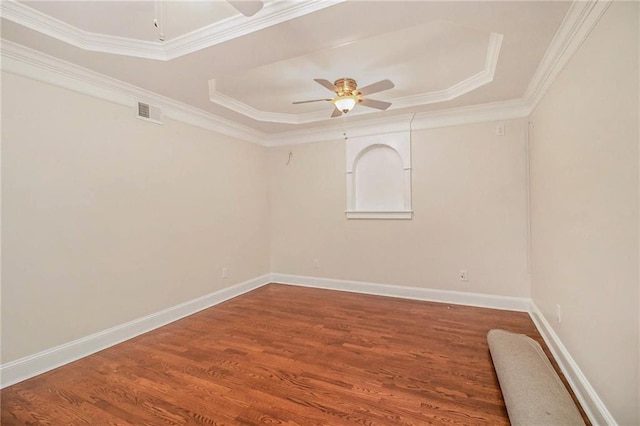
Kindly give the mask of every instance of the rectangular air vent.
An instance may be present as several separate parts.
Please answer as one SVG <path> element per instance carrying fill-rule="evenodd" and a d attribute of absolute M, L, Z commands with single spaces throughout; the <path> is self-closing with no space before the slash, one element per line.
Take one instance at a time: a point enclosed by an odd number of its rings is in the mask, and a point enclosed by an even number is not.
<path fill-rule="evenodd" d="M 152 122 L 158 124 L 163 124 L 162 119 L 162 112 L 160 108 L 143 102 L 138 102 L 137 107 L 137 117 L 144 120 Z"/>

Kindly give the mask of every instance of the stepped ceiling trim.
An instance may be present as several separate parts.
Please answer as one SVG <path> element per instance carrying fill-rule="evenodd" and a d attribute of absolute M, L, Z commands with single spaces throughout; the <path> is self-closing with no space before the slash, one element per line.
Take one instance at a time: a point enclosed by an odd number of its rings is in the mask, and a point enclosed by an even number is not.
<path fill-rule="evenodd" d="M 483 70 L 461 81 L 446 89 L 398 98 L 386 100 L 393 104 L 388 110 L 412 107 L 436 103 L 454 99 L 493 81 L 502 42 L 503 35 L 496 33 L 490 33 L 488 39 L 486 57 Z M 294 114 L 278 113 L 259 110 L 239 101 L 216 90 L 216 80 L 209 80 L 209 100 L 255 120 L 268 122 L 292 124 L 298 124 L 322 121 L 327 120 L 327 111 L 322 111 L 304 114 Z M 358 108 L 348 113 L 352 116 L 361 115 L 373 112 L 363 108 Z"/>
<path fill-rule="evenodd" d="M 84 50 L 165 61 L 171 60 L 272 26 L 340 3 L 347 0 L 307 0 L 303 2 L 284 1 L 268 3 L 255 15 L 250 20 L 241 14 L 204 27 L 164 42 L 155 42 L 112 36 L 85 31 L 50 16 L 19 2 L 12 0 L 3 0 L 0 4 L 1 17 Z"/>
<path fill-rule="evenodd" d="M 132 116 L 134 120 L 138 100 L 161 107 L 165 116 L 180 121 L 229 136 L 255 143 L 262 144 L 265 135 L 253 129 L 208 113 L 172 99 L 78 66 L 73 64 L 6 40 L 2 40 L 0 47 L 0 69 L 36 80 L 132 108 Z"/>
<path fill-rule="evenodd" d="M 605 12 L 614 0 L 596 0 L 594 1 L 574 1 L 560 26 L 529 84 L 524 96 L 531 104 L 532 108 L 536 106 L 553 81 L 571 58 L 577 51 Z"/>
<path fill-rule="evenodd" d="M 162 107 L 167 117 L 238 139 L 266 146 L 288 145 L 341 139 L 346 130 L 351 137 L 405 130 L 416 130 L 479 122 L 521 118 L 529 116 L 554 79 L 581 45 L 611 3 L 611 0 L 575 1 L 557 32 L 523 97 L 507 101 L 415 114 L 410 114 L 344 123 L 293 131 L 269 134 L 244 126 L 171 99 L 126 83 L 6 40 L 2 40 L 0 47 L 0 66 L 3 71 L 12 73 L 92 96 L 132 108 L 132 119 L 135 119 L 135 108 L 139 99 Z"/>

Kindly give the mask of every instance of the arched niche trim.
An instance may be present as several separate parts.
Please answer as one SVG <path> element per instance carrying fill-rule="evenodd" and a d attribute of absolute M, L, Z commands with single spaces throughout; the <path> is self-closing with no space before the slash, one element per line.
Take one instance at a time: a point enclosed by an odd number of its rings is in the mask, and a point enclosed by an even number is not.
<path fill-rule="evenodd" d="M 412 219 L 411 194 L 411 163 L 410 132 L 400 132 L 377 135 L 349 138 L 346 143 L 346 161 L 347 205 L 346 216 L 350 219 Z"/>

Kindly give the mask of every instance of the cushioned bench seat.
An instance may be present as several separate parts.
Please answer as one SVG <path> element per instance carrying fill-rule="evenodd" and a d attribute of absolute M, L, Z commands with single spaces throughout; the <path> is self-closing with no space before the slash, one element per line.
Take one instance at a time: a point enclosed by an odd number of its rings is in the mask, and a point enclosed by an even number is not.
<path fill-rule="evenodd" d="M 491 355 L 505 402 L 510 422 L 514 425 L 585 425 L 581 415 L 570 395 L 539 344 L 526 335 L 513 333 L 502 330 L 495 329 L 488 332 L 487 338 Z"/>

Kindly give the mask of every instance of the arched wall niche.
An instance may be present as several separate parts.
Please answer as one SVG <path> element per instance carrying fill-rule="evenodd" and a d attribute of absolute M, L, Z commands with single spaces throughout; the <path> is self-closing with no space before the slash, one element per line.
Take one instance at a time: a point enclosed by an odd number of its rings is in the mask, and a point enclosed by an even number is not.
<path fill-rule="evenodd" d="M 411 204 L 411 167 L 410 132 L 405 132 L 392 133 L 351 138 L 346 143 L 347 219 L 411 219 L 412 215 Z"/>

